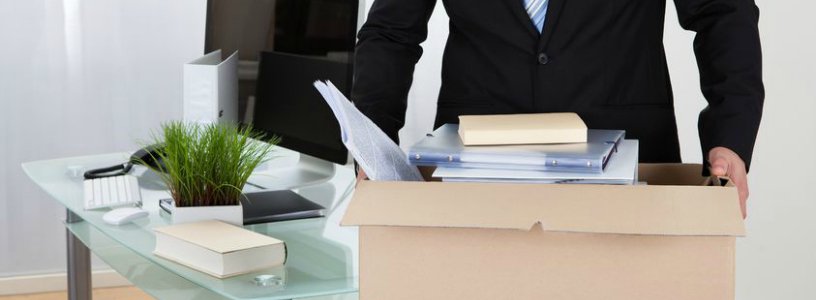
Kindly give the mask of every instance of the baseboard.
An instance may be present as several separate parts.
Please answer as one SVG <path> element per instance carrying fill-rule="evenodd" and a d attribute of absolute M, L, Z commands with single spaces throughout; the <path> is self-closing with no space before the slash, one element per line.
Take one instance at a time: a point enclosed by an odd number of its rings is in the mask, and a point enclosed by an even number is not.
<path fill-rule="evenodd" d="M 9 277 L 0 278 L 0 296 L 63 291 L 67 290 L 67 278 L 66 273 L 47 274 Z M 113 270 L 109 269 L 105 270 L 92 271 L 92 283 L 94 288 L 98 288 L 128 286 L 132 285 L 129 281 Z"/>

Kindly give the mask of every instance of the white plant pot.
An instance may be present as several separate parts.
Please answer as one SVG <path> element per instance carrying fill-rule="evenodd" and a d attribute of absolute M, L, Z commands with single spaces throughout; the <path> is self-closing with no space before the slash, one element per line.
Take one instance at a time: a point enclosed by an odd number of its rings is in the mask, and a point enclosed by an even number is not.
<path fill-rule="evenodd" d="M 209 220 L 220 220 L 234 225 L 243 226 L 243 209 L 241 205 L 202 206 L 174 207 L 171 216 L 172 222 L 175 224 L 186 223 Z"/>

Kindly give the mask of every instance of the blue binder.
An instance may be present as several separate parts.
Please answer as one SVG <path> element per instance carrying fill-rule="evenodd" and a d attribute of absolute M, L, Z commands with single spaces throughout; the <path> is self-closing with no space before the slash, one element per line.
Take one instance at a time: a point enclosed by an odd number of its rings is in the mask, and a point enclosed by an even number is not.
<path fill-rule="evenodd" d="M 445 124 L 408 149 L 408 160 L 412 165 L 423 166 L 523 170 L 598 173 L 603 171 L 610 157 L 615 152 L 618 145 L 625 135 L 625 130 L 588 130 L 588 143 L 553 144 L 541 145 L 483 146 L 464 146 L 458 134 L 458 124 Z"/>

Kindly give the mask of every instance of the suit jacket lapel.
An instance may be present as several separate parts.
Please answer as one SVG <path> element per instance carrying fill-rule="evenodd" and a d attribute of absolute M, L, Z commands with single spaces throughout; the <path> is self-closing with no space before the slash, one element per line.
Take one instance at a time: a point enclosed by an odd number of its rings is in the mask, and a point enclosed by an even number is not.
<path fill-rule="evenodd" d="M 548 6 L 542 32 L 540 38 L 541 43 L 547 44 L 554 31 L 561 13 L 563 7 L 566 0 L 550 0 Z M 524 13 L 526 14 L 526 10 Z M 617 0 L 610 0 L 615 1 Z"/>
<path fill-rule="evenodd" d="M 531 36 L 535 38 L 539 38 L 539 32 L 535 27 L 525 9 L 524 4 L 524 0 L 504 0 L 505 4 L 507 4 L 510 10 L 517 20 L 521 22 Z"/>

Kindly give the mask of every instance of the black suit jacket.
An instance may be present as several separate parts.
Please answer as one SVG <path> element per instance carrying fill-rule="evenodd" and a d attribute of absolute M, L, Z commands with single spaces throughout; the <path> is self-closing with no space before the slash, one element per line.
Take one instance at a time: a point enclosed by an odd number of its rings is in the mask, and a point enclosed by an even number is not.
<path fill-rule="evenodd" d="M 626 129 L 627 137 L 640 139 L 640 161 L 645 162 L 680 162 L 680 157 L 671 86 L 663 46 L 665 0 L 550 0 L 543 32 L 538 34 L 523 7 L 523 0 L 442 0 L 450 20 L 449 35 L 443 57 L 442 80 L 435 126 L 457 122 L 460 114 L 489 114 L 576 111 L 592 129 Z M 711 148 L 722 145 L 733 150 L 749 165 L 761 116 L 764 94 L 761 72 L 761 55 L 757 24 L 759 11 L 752 0 L 675 0 L 681 27 L 697 32 L 694 47 L 700 73 L 702 91 L 709 105 L 699 116 L 699 129 L 704 159 Z M 428 21 L 437 0 L 376 0 L 358 35 L 352 96 L 357 107 L 395 140 L 404 123 L 407 94 L 411 85 L 414 67 L 423 52 L 419 44 L 426 39 Z"/>

